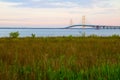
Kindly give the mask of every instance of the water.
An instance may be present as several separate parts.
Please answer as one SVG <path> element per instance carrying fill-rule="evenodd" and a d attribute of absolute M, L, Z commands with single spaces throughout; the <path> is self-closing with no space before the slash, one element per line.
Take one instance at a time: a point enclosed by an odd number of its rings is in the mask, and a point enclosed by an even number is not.
<path fill-rule="evenodd" d="M 36 36 L 40 37 L 55 36 L 71 36 L 69 35 L 76 36 L 82 36 L 85 32 L 86 37 L 87 36 L 94 34 L 100 36 L 110 36 L 116 34 L 116 35 L 120 35 L 120 29 L 83 29 L 79 28 L 77 29 L 0 29 L 0 37 L 9 37 L 9 33 L 12 32 L 16 32 L 17 30 L 20 34 L 20 37 L 26 37 L 31 36 L 32 32 L 34 34 L 36 34 Z"/>

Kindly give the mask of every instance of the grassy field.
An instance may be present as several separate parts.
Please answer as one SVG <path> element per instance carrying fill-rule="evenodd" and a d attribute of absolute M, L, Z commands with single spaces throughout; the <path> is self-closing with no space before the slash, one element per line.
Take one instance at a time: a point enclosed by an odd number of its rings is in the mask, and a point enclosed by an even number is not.
<path fill-rule="evenodd" d="M 0 80 L 120 80 L 120 37 L 48 37 L 46 38 L 0 38 Z"/>

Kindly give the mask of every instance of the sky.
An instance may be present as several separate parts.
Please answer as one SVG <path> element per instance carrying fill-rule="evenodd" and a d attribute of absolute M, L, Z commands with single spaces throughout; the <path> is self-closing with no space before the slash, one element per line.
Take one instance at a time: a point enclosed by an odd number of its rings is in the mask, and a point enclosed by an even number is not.
<path fill-rule="evenodd" d="M 0 0 L 0 27 L 65 27 L 70 25 L 71 18 L 73 22 L 72 24 L 82 24 L 82 16 L 85 16 L 85 24 L 89 24 L 108 25 L 120 25 L 120 4 L 119 6 L 120 0 Z"/>

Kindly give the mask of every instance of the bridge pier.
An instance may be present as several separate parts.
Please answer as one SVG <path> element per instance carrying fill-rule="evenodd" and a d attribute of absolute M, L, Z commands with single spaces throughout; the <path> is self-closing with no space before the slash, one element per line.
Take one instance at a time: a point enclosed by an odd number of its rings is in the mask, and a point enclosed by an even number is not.
<path fill-rule="evenodd" d="M 104 29 L 105 29 L 105 26 L 101 27 Z"/>
<path fill-rule="evenodd" d="M 100 27 L 98 26 L 96 26 L 96 29 L 100 29 Z"/>

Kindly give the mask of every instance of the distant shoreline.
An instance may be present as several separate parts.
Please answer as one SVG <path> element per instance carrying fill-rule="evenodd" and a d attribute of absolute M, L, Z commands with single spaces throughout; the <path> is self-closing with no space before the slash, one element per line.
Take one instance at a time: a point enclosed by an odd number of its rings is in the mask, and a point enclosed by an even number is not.
<path fill-rule="evenodd" d="M 4 28 L 5 27 L 0 27 L 0 29 L 96 29 L 94 28 L 36 28 L 38 27 L 33 28 L 27 27 L 29 28 L 25 28 L 15 27 L 17 28 L 13 27 L 9 27 L 11 28 L 6 27 Z"/>
<path fill-rule="evenodd" d="M 0 27 L 0 29 L 66 29 L 64 28 L 42 28 L 34 27 L 36 28 L 30 27 Z"/>

